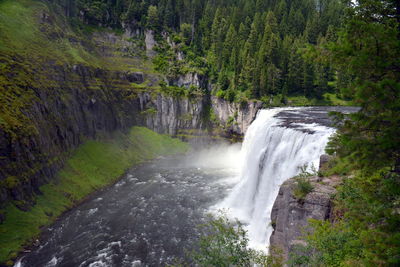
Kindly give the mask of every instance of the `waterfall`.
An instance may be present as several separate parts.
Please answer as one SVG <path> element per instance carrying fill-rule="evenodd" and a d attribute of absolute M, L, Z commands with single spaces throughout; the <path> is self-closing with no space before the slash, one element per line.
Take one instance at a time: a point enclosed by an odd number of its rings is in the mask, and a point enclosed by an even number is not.
<path fill-rule="evenodd" d="M 306 124 L 302 123 L 291 124 L 291 128 L 280 125 L 284 122 L 276 116 L 279 112 L 288 111 L 294 113 L 301 112 L 306 108 L 278 108 L 267 110 L 261 110 L 256 119 L 247 130 L 242 147 L 242 167 L 239 181 L 230 194 L 219 204 L 214 208 L 226 210 L 228 216 L 236 218 L 244 224 L 248 234 L 250 247 L 261 250 L 267 251 L 269 243 L 269 238 L 273 230 L 270 217 L 272 208 L 281 184 L 286 180 L 298 174 L 301 167 L 305 165 L 319 167 L 319 156 L 324 153 L 328 138 L 334 131 L 334 129 L 313 123 Z"/>

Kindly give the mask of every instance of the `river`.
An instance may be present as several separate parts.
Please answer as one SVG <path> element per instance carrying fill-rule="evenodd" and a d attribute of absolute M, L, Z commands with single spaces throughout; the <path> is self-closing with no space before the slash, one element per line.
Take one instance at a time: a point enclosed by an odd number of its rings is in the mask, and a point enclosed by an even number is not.
<path fill-rule="evenodd" d="M 253 247 L 266 250 L 272 229 L 269 222 L 270 210 L 275 199 L 281 183 L 299 172 L 299 168 L 309 162 L 317 166 L 329 137 L 334 131 L 327 116 L 327 111 L 338 110 L 349 112 L 355 111 L 350 108 L 283 108 L 261 111 L 247 132 L 242 149 L 240 144 L 228 145 L 224 144 L 202 149 L 194 149 L 188 154 L 164 158 L 160 158 L 132 169 L 116 184 L 91 196 L 87 201 L 65 214 L 43 233 L 40 246 L 22 258 L 15 266 L 165 266 L 185 257 L 185 252 L 194 249 L 199 234 L 196 226 L 206 221 L 207 213 L 222 209 L 228 210 L 228 216 L 238 218 L 245 223 Z"/>

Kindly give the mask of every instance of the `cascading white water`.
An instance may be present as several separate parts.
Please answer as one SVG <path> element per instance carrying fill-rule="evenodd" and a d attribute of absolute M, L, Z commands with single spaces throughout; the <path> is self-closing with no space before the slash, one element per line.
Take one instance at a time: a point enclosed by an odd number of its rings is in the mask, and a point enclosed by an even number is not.
<path fill-rule="evenodd" d="M 225 200 L 213 208 L 226 210 L 229 216 L 239 219 L 246 226 L 251 248 L 267 251 L 269 243 L 269 238 L 273 230 L 270 221 L 271 210 L 278 193 L 280 185 L 286 180 L 298 174 L 301 167 L 305 165 L 319 167 L 319 156 L 323 153 L 329 136 L 333 133 L 334 129 L 316 124 L 297 124 L 298 128 L 289 128 L 279 125 L 283 122 L 274 116 L 284 110 L 294 112 L 301 112 L 298 108 L 261 110 L 256 119 L 247 130 L 242 148 L 243 165 L 241 171 L 241 177 L 239 182 Z"/>

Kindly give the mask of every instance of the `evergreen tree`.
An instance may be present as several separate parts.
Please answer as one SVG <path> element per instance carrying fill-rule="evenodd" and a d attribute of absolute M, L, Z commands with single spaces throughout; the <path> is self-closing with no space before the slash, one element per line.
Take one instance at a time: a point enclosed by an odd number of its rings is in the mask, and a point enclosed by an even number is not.
<path fill-rule="evenodd" d="M 232 66 L 230 61 L 236 45 L 237 43 L 237 34 L 235 29 L 233 25 L 231 24 L 225 38 L 224 45 L 222 53 L 222 61 L 224 65 L 226 65 L 231 68 Z M 233 66 L 235 66 L 235 62 L 232 62 Z M 235 58 L 233 60 L 237 61 L 235 59 Z"/>
<path fill-rule="evenodd" d="M 159 24 L 158 11 L 157 6 L 152 6 L 152 5 L 148 7 L 147 16 L 147 28 L 154 30 L 158 30 L 159 28 Z"/>

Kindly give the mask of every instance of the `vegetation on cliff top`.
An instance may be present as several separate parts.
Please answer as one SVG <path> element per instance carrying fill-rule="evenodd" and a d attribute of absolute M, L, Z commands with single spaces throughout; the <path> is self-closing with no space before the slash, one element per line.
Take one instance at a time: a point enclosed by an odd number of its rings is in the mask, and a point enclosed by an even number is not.
<path fill-rule="evenodd" d="M 35 131 L 25 114 L 31 103 L 39 100 L 31 88 L 50 88 L 57 85 L 49 73 L 53 67 L 71 67 L 77 63 L 96 68 L 129 71 L 142 71 L 160 79 L 156 71 L 162 71 L 171 81 L 178 75 L 194 72 L 208 76 L 215 85 L 214 94 L 229 101 L 243 102 L 255 97 L 263 100 L 267 105 L 274 106 L 289 104 L 300 105 L 348 104 L 341 96 L 338 88 L 347 82 L 340 70 L 336 69 L 329 63 L 324 63 L 303 57 L 301 49 L 308 44 L 312 45 L 336 38 L 334 33 L 341 20 L 341 6 L 337 0 L 324 0 L 315 4 L 309 0 L 302 0 L 297 3 L 287 3 L 283 0 L 267 3 L 260 1 L 198 1 L 178 1 L 166 0 L 158 2 L 148 1 L 59 0 L 50 2 L 44 1 L 20 0 L 16 1 L 6 0 L 0 2 L 0 96 L 0 126 L 11 134 L 31 134 Z M 154 59 L 155 67 L 144 54 L 144 40 L 143 33 L 144 29 L 153 29 L 156 34 L 158 53 Z M 175 86 L 161 88 L 156 81 L 147 81 L 141 85 L 132 85 L 133 89 L 151 88 L 175 95 Z M 120 36 L 122 24 L 128 30 L 142 32 L 139 36 L 125 37 L 113 44 L 112 35 Z M 202 93 L 198 88 L 188 88 L 183 94 Z M 112 38 L 99 38 L 99 31 Z M 168 40 L 162 32 L 167 32 Z"/>
<path fill-rule="evenodd" d="M 336 33 L 342 22 L 344 6 L 339 0 L 300 0 L 294 1 L 224 0 L 220 1 L 206 0 L 165 0 L 159 1 L 145 0 L 97 1 L 81 0 L 77 1 L 59 0 L 55 2 L 60 4 L 71 19 L 96 26 L 100 25 L 120 29 L 143 32 L 150 29 L 154 32 L 158 43 L 155 49 L 161 51 L 154 60 L 156 68 L 171 78 L 191 71 L 207 75 L 215 86 L 214 94 L 228 100 L 240 101 L 251 99 L 262 99 L 267 105 L 285 105 L 293 101 L 288 97 L 308 97 L 307 101 L 300 102 L 306 104 L 342 104 L 345 98 L 339 89 L 349 83 L 352 77 L 343 69 L 337 68 L 329 62 L 322 62 L 306 56 L 303 48 L 336 40 Z M 295 105 L 301 103 L 294 98 Z"/>
<path fill-rule="evenodd" d="M 37 238 L 40 232 L 40 227 L 50 224 L 63 212 L 80 202 L 89 194 L 114 182 L 121 177 L 128 168 L 161 155 L 168 155 L 185 152 L 188 148 L 187 144 L 165 135 L 160 135 L 146 128 L 140 127 L 133 127 L 128 134 L 117 133 L 111 138 L 92 141 L 88 141 L 74 151 L 64 167 L 59 173 L 57 179 L 39 188 L 42 194 L 36 197 L 36 205 L 26 212 L 18 209 L 11 203 L 4 209 L 6 219 L 0 226 L 0 263 L 4 263 L 14 258 L 21 249 Z M 11 260 L 7 264 L 12 264 Z"/>

